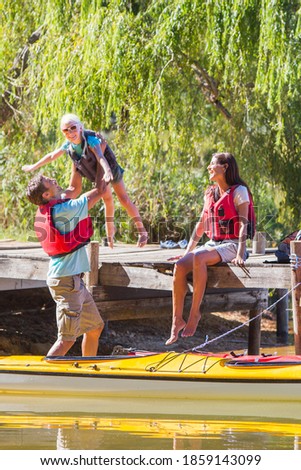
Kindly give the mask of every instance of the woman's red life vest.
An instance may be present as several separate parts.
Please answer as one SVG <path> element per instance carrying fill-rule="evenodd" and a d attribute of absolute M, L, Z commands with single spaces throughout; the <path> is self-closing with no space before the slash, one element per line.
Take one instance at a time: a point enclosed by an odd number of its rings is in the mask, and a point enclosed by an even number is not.
<path fill-rule="evenodd" d="M 215 191 L 215 187 L 213 186 L 208 189 L 206 193 L 205 202 L 203 213 L 204 226 L 206 235 L 211 239 L 215 241 L 220 241 L 230 239 L 238 239 L 240 227 L 238 213 L 234 204 L 234 190 L 240 185 L 235 185 L 230 187 L 229 191 L 225 192 L 222 197 L 215 201 L 214 195 Z M 253 202 L 251 194 L 249 193 L 250 202 L 249 204 L 247 238 L 254 238 L 256 221 Z"/>
<path fill-rule="evenodd" d="M 68 201 L 65 199 L 50 200 L 47 204 L 41 206 L 37 209 L 34 226 L 37 238 L 45 252 L 50 256 L 55 257 L 60 257 L 73 252 L 90 242 L 90 238 L 93 234 L 93 228 L 92 221 L 90 216 L 84 219 L 79 221 L 74 230 L 64 234 L 59 232 L 59 231 L 54 225 L 52 217 L 52 210 L 53 206 Z"/>

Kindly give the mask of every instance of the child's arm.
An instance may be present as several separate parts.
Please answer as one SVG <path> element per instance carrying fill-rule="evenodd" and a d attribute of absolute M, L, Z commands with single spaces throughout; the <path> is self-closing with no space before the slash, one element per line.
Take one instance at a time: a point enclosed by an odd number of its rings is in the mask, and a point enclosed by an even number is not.
<path fill-rule="evenodd" d="M 96 136 L 100 141 L 101 150 L 104 155 L 105 150 L 107 146 L 107 142 L 105 138 L 104 138 L 100 132 L 96 132 Z"/>
<path fill-rule="evenodd" d="M 57 149 L 52 152 L 48 154 L 43 157 L 37 162 L 31 165 L 23 165 L 22 170 L 26 172 L 30 172 L 35 170 L 49 163 L 51 163 L 61 156 L 65 151 L 61 149 Z"/>
<path fill-rule="evenodd" d="M 103 178 L 102 179 L 107 183 L 114 179 L 109 165 L 101 150 L 100 144 L 98 144 L 94 147 L 90 147 L 93 152 L 95 155 L 98 162 L 102 168 L 104 172 Z"/>

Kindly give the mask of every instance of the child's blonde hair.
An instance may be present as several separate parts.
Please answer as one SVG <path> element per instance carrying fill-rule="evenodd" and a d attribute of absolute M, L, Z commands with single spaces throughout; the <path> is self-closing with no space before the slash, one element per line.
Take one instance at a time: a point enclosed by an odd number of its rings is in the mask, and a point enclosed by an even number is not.
<path fill-rule="evenodd" d="M 85 127 L 77 115 L 69 113 L 62 116 L 61 121 L 61 128 L 63 125 L 72 124 L 80 125 L 83 129 Z"/>

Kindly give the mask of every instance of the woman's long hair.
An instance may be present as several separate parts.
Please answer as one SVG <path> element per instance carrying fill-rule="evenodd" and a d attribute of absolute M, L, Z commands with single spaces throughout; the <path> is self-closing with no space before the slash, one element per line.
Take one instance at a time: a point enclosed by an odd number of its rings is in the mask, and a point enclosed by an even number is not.
<path fill-rule="evenodd" d="M 212 158 L 216 158 L 218 163 L 223 165 L 224 164 L 228 165 L 225 173 L 225 177 L 226 181 L 229 186 L 237 185 L 241 185 L 247 188 L 249 193 L 252 194 L 246 182 L 240 177 L 239 172 L 238 166 L 236 160 L 232 154 L 227 152 L 221 153 L 216 153 L 212 155 Z M 217 199 L 220 197 L 218 187 L 214 189 Z"/>

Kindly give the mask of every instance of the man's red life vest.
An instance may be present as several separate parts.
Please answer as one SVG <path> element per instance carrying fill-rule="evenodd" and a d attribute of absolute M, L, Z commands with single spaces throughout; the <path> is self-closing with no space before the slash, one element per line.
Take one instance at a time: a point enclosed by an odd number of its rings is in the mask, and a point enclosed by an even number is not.
<path fill-rule="evenodd" d="M 239 185 L 233 185 L 228 191 L 224 193 L 222 197 L 216 201 L 214 197 L 214 186 L 209 188 L 206 193 L 203 217 L 206 236 L 215 241 L 219 241 L 231 239 L 238 239 L 240 226 L 238 213 L 234 204 L 234 191 Z M 249 204 L 247 238 L 254 238 L 255 230 L 256 220 L 253 202 L 251 194 L 249 193 L 250 202 Z"/>
<path fill-rule="evenodd" d="M 36 214 L 34 226 L 37 238 L 45 252 L 50 256 L 55 257 L 64 256 L 77 250 L 83 246 L 88 244 L 93 233 L 93 226 L 90 216 L 84 219 L 79 221 L 74 230 L 64 234 L 60 233 L 58 229 L 54 225 L 52 217 L 52 210 L 53 206 L 68 201 L 65 199 L 56 199 L 48 202 L 47 204 L 39 206 Z"/>

